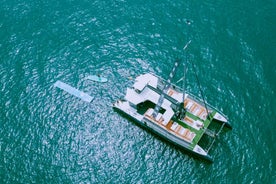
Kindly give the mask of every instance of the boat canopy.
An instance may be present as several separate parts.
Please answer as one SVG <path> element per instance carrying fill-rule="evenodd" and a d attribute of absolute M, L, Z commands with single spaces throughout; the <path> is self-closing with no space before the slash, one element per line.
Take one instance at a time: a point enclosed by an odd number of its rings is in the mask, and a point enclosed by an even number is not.
<path fill-rule="evenodd" d="M 157 78 L 151 74 L 148 73 L 148 74 L 141 75 L 137 77 L 133 86 L 134 88 L 140 90 L 138 91 L 142 91 L 145 87 L 147 85 L 151 85 L 152 87 L 156 87 L 158 82 L 158 78 Z"/>
<path fill-rule="evenodd" d="M 135 105 L 138 105 L 140 103 L 147 101 L 147 100 L 152 102 L 156 104 L 157 103 L 160 96 L 159 94 L 152 90 L 147 87 L 146 86 L 140 94 L 138 94 L 135 90 L 128 88 L 127 87 L 127 92 L 125 98 L 128 101 Z M 171 104 L 172 104 L 169 100 L 165 99 L 162 104 L 161 107 L 165 109 L 170 108 Z"/>

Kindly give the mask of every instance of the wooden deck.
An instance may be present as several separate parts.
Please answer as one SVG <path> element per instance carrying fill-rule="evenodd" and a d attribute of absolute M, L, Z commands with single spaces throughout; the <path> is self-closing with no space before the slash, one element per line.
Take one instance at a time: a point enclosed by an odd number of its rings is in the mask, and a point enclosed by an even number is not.
<path fill-rule="evenodd" d="M 206 120 L 207 114 L 207 112 L 204 106 L 193 100 L 189 98 L 186 98 L 184 102 L 184 108 L 186 109 L 192 114 L 202 119 L 202 120 Z"/>
<path fill-rule="evenodd" d="M 144 118 L 145 117 L 152 122 L 156 123 L 157 124 L 164 129 L 165 129 L 169 132 L 170 132 L 180 138 L 186 141 L 191 143 L 195 137 L 196 135 L 196 133 L 188 129 L 183 127 L 183 126 L 178 123 L 171 120 L 167 123 L 164 123 L 164 119 L 162 119 L 162 115 L 160 115 L 155 118 L 152 116 L 151 109 L 150 109 L 144 114 Z"/>

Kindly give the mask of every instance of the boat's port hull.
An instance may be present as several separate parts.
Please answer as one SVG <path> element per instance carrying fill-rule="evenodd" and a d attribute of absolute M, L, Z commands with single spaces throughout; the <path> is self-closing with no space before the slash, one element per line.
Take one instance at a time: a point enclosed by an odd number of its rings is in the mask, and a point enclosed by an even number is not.
<path fill-rule="evenodd" d="M 125 116 L 129 119 L 136 123 L 137 125 L 141 127 L 158 136 L 174 145 L 187 153 L 191 154 L 193 156 L 204 160 L 208 162 L 213 162 L 213 159 L 208 155 L 202 155 L 180 144 L 170 139 L 159 132 L 148 126 L 148 123 L 150 123 L 143 120 L 141 121 L 132 116 L 126 112 L 124 110 L 117 107 L 113 105 L 113 108 L 118 112 Z"/>

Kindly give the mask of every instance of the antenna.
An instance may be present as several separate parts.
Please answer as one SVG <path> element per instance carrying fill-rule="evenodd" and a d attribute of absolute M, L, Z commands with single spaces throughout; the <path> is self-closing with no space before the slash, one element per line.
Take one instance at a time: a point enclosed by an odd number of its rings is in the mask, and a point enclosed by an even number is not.
<path fill-rule="evenodd" d="M 188 47 L 191 42 L 191 40 L 189 40 L 183 48 L 184 52 L 185 51 L 187 47 Z"/>

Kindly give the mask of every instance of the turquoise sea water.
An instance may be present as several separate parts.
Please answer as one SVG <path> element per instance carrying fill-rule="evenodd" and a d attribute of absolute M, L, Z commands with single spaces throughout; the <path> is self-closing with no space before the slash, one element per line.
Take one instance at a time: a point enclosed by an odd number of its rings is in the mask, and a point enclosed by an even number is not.
<path fill-rule="evenodd" d="M 50 0 L 42 1 L 20 0 L 2 0 L 0 6 L 0 121 L 0 183 L 275 183 L 276 179 L 276 131 L 276 80 L 276 12 L 276 4 L 275 0 L 235 1 L 182 1 L 162 0 L 158 1 L 130 0 Z M 113 111 L 111 105 L 115 100 L 123 96 L 127 87 L 134 83 L 129 78 L 145 72 L 153 72 L 166 78 L 176 58 L 184 56 L 182 48 L 189 39 L 193 40 L 189 48 L 191 62 L 195 62 L 206 100 L 225 113 L 234 127 L 232 131 L 224 131 L 210 152 L 216 162 L 211 165 L 188 155 L 164 141 L 137 126 L 132 122 Z M 93 96 L 94 100 L 90 104 L 52 86 L 58 80 L 65 82 Z M 85 76 L 99 74 L 109 79 L 108 83 L 97 83 L 85 80 Z M 189 90 L 198 93 L 194 77 L 191 72 L 187 79 Z M 185 23 L 186 18 L 192 20 L 192 25 L 188 29 Z M 178 75 L 175 81 L 182 77 Z"/>

